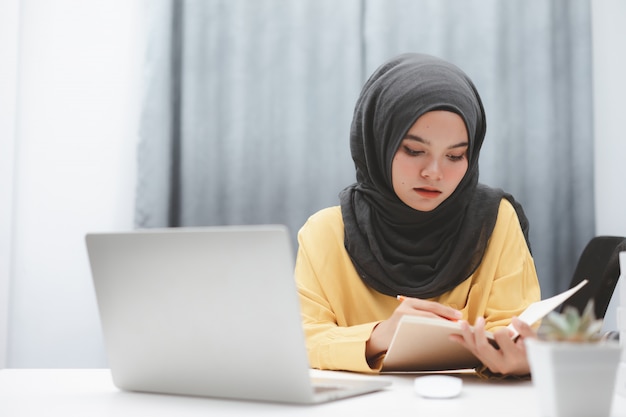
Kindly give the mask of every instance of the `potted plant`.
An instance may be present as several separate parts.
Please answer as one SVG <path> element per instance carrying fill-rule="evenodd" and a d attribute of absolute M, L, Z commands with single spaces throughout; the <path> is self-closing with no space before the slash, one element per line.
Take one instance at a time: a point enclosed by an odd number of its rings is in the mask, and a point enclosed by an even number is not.
<path fill-rule="evenodd" d="M 590 300 L 581 315 L 575 307 L 567 306 L 562 313 L 553 312 L 544 318 L 537 332 L 537 338 L 530 338 L 525 340 L 533 384 L 537 393 L 543 417 L 600 417 L 609 416 L 613 399 L 615 380 L 621 352 L 619 342 L 606 340 L 601 337 L 602 320 L 595 318 L 593 300 Z"/>

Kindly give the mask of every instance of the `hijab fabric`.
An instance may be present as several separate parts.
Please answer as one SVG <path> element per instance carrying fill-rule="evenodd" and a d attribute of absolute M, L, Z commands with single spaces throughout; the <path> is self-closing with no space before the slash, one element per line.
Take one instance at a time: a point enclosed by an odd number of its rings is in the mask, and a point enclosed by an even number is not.
<path fill-rule="evenodd" d="M 512 196 L 499 189 L 494 189 L 478 183 L 478 160 L 486 129 L 486 119 L 481 99 L 473 83 L 465 73 L 452 64 L 432 56 L 411 53 L 398 56 L 380 66 L 365 83 L 355 108 L 350 135 L 350 147 L 356 170 L 356 183 L 343 190 L 339 195 L 345 230 L 344 244 L 362 280 L 377 291 L 392 296 L 400 294 L 420 298 L 431 298 L 447 292 L 469 277 L 480 264 L 495 224 L 501 199 L 506 198 L 514 205 L 528 245 L 528 222 L 521 207 Z M 408 206 L 398 198 L 393 189 L 391 174 L 393 158 L 402 140 L 410 128 L 421 115 L 432 110 L 446 110 L 458 114 L 464 121 L 469 139 L 467 172 L 453 193 L 433 211 L 425 212 L 416 210 Z"/>

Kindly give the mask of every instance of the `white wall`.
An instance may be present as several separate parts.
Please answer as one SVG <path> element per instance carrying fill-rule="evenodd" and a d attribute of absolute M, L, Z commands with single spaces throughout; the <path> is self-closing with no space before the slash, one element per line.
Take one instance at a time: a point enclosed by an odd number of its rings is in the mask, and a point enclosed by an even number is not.
<path fill-rule="evenodd" d="M 626 87 L 626 48 L 624 44 L 626 37 L 626 3 L 622 0 L 594 0 L 592 9 L 594 29 L 593 49 L 594 53 L 594 117 L 596 146 L 595 151 L 595 205 L 597 213 L 596 229 L 598 234 L 611 234 L 626 235 L 626 167 L 623 162 L 626 151 L 626 126 L 624 122 Z"/>
<path fill-rule="evenodd" d="M 596 234 L 626 236 L 626 170 L 623 163 L 626 152 L 626 127 L 623 122 L 623 115 L 626 110 L 624 99 L 626 95 L 626 49 L 623 44 L 626 37 L 626 2 L 622 0 L 592 0 L 593 33 L 594 93 L 595 181 Z M 617 330 L 616 309 L 619 299 L 620 287 L 623 283 L 619 283 L 610 304 L 605 319 L 605 330 Z M 591 198 L 591 196 L 581 196 L 581 198 Z"/>
<path fill-rule="evenodd" d="M 139 102 L 139 71 L 143 56 L 139 2 L 134 0 L 22 0 L 20 6 L 18 77 L 15 135 L 2 138 L 2 148 L 12 151 L 16 167 L 12 180 L 13 193 L 2 191 L 0 207 L 13 207 L 9 249 L 3 247 L 0 256 L 8 258 L 9 267 L 2 265 L 2 280 L 11 284 L 0 288 L 0 306 L 9 297 L 7 367 L 90 367 L 105 366 L 100 328 L 83 238 L 87 231 L 132 228 L 136 145 Z"/>

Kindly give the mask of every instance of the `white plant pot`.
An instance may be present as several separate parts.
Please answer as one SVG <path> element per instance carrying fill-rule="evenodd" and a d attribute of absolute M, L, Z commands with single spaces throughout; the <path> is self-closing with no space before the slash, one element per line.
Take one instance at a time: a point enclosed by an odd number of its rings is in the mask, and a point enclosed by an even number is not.
<path fill-rule="evenodd" d="M 621 348 L 617 342 L 578 343 L 541 341 L 536 339 L 526 339 L 526 348 L 532 376 L 532 381 L 539 402 L 541 417 L 609 417 L 615 389 L 615 381 L 621 353 Z"/>

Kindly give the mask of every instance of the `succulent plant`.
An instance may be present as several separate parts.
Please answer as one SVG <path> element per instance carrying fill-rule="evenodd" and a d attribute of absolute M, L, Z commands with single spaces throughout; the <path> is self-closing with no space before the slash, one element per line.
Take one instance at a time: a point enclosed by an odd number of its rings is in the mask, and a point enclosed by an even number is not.
<path fill-rule="evenodd" d="M 552 312 L 543 319 L 537 333 L 539 339 L 550 341 L 563 341 L 583 343 L 586 342 L 595 342 L 601 340 L 602 319 L 596 319 L 594 311 L 594 302 L 590 299 L 581 315 L 576 307 L 566 306 L 562 313 Z"/>

